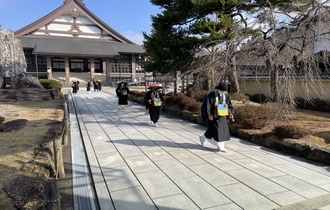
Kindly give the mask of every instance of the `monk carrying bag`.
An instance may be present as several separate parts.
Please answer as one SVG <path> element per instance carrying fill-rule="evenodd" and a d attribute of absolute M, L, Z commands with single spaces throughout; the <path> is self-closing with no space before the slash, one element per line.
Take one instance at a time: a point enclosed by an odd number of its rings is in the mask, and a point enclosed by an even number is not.
<path fill-rule="evenodd" d="M 219 97 L 217 96 L 216 95 L 215 102 L 215 116 L 218 117 L 227 116 L 229 115 L 228 106 L 226 103 L 226 94 L 224 93 L 219 93 L 219 96 L 221 96 L 223 99 L 221 104 L 219 104 Z"/>
<path fill-rule="evenodd" d="M 156 99 L 152 100 L 152 105 L 155 106 L 161 106 L 162 104 L 162 102 L 160 98 L 154 98 Z"/>
<path fill-rule="evenodd" d="M 127 90 L 123 90 L 122 89 L 121 94 L 125 96 L 126 94 L 127 96 Z"/>

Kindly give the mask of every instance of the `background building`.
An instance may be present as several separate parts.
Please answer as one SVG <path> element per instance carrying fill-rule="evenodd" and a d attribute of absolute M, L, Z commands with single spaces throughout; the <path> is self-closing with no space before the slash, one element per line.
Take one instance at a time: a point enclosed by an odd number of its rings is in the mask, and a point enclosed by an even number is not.
<path fill-rule="evenodd" d="M 15 32 L 16 37 L 20 39 L 22 44 L 27 64 L 27 73 L 40 78 L 57 79 L 63 82 L 69 83 L 73 78 L 79 79 L 100 79 L 97 75 L 101 75 L 107 82 L 115 82 L 121 80 L 134 81 L 144 79 L 144 71 L 139 64 L 139 62 L 144 52 L 143 48 L 129 40 L 110 27 L 96 16 L 88 9 L 82 0 L 65 0 L 63 5 L 47 15 Z"/>

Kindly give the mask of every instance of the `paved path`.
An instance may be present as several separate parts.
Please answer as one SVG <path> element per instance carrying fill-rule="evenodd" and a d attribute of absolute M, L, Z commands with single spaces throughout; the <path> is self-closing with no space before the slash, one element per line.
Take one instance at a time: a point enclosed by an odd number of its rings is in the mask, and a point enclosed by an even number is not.
<path fill-rule="evenodd" d="M 199 142 L 199 136 L 205 131 L 204 127 L 181 119 L 163 114 L 157 128 L 149 123 L 149 116 L 144 106 L 131 102 L 126 110 L 119 110 L 113 88 L 105 87 L 103 91 L 87 93 L 84 89 L 69 99 L 72 105 L 70 113 L 72 138 L 75 203 L 75 209 L 115 209 L 119 210 L 174 209 L 263 209 L 330 209 L 330 167 L 312 165 L 288 156 L 284 156 L 262 147 L 234 138 L 226 144 L 227 153 L 219 153 L 213 145 L 206 143 L 204 148 Z"/>

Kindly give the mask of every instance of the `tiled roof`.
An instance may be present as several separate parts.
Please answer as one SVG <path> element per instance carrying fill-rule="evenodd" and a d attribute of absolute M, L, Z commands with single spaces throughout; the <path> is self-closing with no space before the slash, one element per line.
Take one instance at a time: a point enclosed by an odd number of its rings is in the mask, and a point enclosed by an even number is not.
<path fill-rule="evenodd" d="M 117 43 L 104 40 L 73 39 L 65 38 L 60 38 L 26 37 L 20 37 L 23 48 L 32 48 L 35 54 L 60 55 L 72 55 L 87 56 L 108 57 L 118 55 L 121 53 L 134 53 L 139 54 L 144 53 L 144 49 L 140 46 L 135 44 L 121 43 Z"/>

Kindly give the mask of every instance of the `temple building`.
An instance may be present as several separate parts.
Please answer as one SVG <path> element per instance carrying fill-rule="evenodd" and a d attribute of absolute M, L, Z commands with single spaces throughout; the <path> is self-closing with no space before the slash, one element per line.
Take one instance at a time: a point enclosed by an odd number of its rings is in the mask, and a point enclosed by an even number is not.
<path fill-rule="evenodd" d="M 64 4 L 47 15 L 15 32 L 16 37 L 20 39 L 22 44 L 27 64 L 27 73 L 40 78 L 56 79 L 60 77 L 66 82 L 70 82 L 73 74 L 81 73 L 87 75 L 89 79 L 94 80 L 96 74 L 103 74 L 107 81 L 111 81 L 115 82 L 120 80 L 133 81 L 144 76 L 144 71 L 139 62 L 143 56 L 144 51 L 143 47 L 136 44 L 114 30 L 101 20 L 89 10 L 87 8 L 83 0 L 65 0 Z"/>

